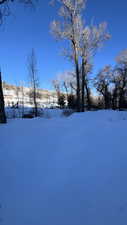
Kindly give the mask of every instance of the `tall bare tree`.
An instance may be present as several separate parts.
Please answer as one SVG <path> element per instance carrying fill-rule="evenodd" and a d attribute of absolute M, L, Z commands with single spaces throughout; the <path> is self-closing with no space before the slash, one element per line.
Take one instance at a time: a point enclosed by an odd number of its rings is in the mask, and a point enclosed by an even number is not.
<path fill-rule="evenodd" d="M 38 95 L 37 90 L 39 86 L 39 80 L 37 66 L 37 61 L 34 49 L 33 48 L 29 56 L 28 57 L 28 69 L 30 84 L 31 91 L 30 92 L 30 97 L 32 100 L 34 107 L 34 114 L 36 118 L 38 116 L 38 112 L 37 97 Z"/>
<path fill-rule="evenodd" d="M 20 81 L 20 86 L 21 100 L 22 114 L 22 118 L 24 115 L 24 108 L 25 96 L 25 92 L 24 87 L 25 85 L 24 81 Z"/>
<path fill-rule="evenodd" d="M 86 0 L 58 0 L 58 1 L 61 5 L 61 6 L 59 13 L 60 17 L 61 15 L 62 20 L 58 21 L 53 21 L 52 26 L 52 30 L 56 37 L 60 39 L 67 40 L 69 41 L 70 47 L 71 48 L 70 57 L 73 61 L 74 63 L 76 75 L 76 79 L 77 85 L 76 85 L 77 105 L 77 111 L 80 112 L 80 76 L 79 57 L 79 49 L 80 31 L 81 27 L 79 26 L 79 22 L 78 18 L 79 18 L 86 3 Z"/>
<path fill-rule="evenodd" d="M 88 109 L 90 109 L 90 104 L 91 106 L 90 99 L 90 92 L 88 84 L 89 79 L 88 78 L 88 74 L 91 72 L 92 68 L 92 60 L 96 53 L 98 49 L 98 48 L 102 47 L 103 43 L 110 38 L 110 36 L 106 30 L 107 26 L 106 22 L 102 23 L 97 26 L 93 25 L 87 26 L 79 25 L 82 27 L 80 37 L 80 50 L 82 65 L 81 64 L 82 84 L 81 92 L 82 100 L 82 110 L 84 113 L 84 93 L 85 93 L 84 89 L 86 89 L 87 101 Z M 83 23 L 80 17 L 79 19 L 79 24 L 81 24 Z"/>
<path fill-rule="evenodd" d="M 83 22 L 82 13 L 82 12 L 86 5 L 86 0 L 59 0 L 57 1 L 61 3 L 61 7 L 59 13 L 61 16 L 63 18 L 59 21 L 53 21 L 52 26 L 52 30 L 56 37 L 60 39 L 68 40 L 70 44 L 70 50 L 65 51 L 65 54 L 74 62 L 75 68 L 77 87 L 76 85 L 77 105 L 77 112 L 81 111 L 81 104 L 82 106 L 82 111 L 84 111 L 84 92 L 85 94 L 84 87 L 86 90 L 88 103 L 89 103 L 88 105 L 90 105 L 90 97 L 88 84 L 87 79 L 87 75 L 90 71 L 91 64 L 90 59 L 95 55 L 96 51 L 100 46 L 103 42 L 109 38 L 109 36 L 106 31 L 106 23 L 103 23 L 98 26 L 85 26 L 87 25 Z"/>

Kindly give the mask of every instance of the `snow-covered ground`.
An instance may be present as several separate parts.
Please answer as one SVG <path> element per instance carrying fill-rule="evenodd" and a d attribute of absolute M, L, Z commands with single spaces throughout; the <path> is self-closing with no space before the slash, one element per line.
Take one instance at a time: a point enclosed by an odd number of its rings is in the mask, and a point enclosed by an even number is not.
<path fill-rule="evenodd" d="M 127 112 L 99 111 L 97 112 L 89 112 L 78 114 L 74 114 L 67 118 L 56 116 L 56 112 L 51 119 L 39 118 L 30 120 L 24 119 L 20 119 L 10 120 L 7 125 L 0 125 L 0 202 L 1 206 L 0 211 L 1 225 L 127 225 Z"/>
<path fill-rule="evenodd" d="M 5 108 L 7 119 L 22 118 L 23 115 L 32 113 L 33 112 L 33 108 L 31 107 L 25 107 L 23 111 L 22 107 L 16 108 L 7 107 Z M 49 118 L 55 117 L 59 117 L 61 116 L 63 111 L 57 108 L 53 110 L 49 108 L 38 108 L 38 112 L 40 115 L 40 117 Z"/>

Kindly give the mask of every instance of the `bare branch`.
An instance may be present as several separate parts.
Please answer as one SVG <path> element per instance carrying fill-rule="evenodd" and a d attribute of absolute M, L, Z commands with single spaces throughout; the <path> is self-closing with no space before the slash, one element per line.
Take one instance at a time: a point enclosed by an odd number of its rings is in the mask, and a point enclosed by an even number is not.
<path fill-rule="evenodd" d="M 5 17 L 9 16 L 11 13 L 10 9 L 9 4 L 12 3 L 16 2 L 16 0 L 0 0 L 0 24 L 2 24 Z M 34 6 L 34 1 L 35 3 L 39 0 L 18 0 L 18 2 L 26 5 Z"/>

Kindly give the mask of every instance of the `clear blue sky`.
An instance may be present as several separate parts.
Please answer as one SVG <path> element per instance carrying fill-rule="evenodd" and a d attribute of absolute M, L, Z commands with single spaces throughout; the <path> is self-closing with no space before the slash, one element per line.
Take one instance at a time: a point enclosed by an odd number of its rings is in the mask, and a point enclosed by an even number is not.
<path fill-rule="evenodd" d="M 13 15 L 7 18 L 5 23 L 0 28 L 0 64 L 2 69 L 3 75 L 3 79 L 8 82 L 17 84 L 24 79 L 27 83 L 28 76 L 27 67 L 26 65 L 27 61 L 27 56 L 30 52 L 33 47 L 35 49 L 38 61 L 38 66 L 41 85 L 42 88 L 50 88 L 50 81 L 59 73 L 63 71 L 71 69 L 72 67 L 71 63 L 70 63 L 60 55 L 60 47 L 62 47 L 62 42 L 57 43 L 50 33 L 49 29 L 51 21 L 57 17 L 57 7 L 51 7 L 48 0 L 39 0 L 36 10 L 25 9 L 21 4 L 12 4 L 12 11 Z M 107 42 L 104 48 L 100 50 L 94 60 L 94 66 L 95 70 L 97 70 L 106 64 L 113 64 L 115 56 L 123 49 L 127 48 L 127 0 L 112 0 L 108 1 L 96 0 L 87 0 L 87 8 L 85 14 L 86 22 L 88 22 L 92 19 L 94 19 L 95 23 L 106 21 L 108 22 L 108 30 L 112 36 L 111 40 Z"/>

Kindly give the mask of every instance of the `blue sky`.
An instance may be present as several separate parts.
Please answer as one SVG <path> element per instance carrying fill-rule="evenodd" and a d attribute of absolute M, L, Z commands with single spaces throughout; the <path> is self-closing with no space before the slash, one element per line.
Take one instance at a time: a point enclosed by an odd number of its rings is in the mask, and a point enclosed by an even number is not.
<path fill-rule="evenodd" d="M 52 79 L 62 72 L 68 70 L 72 69 L 72 64 L 67 61 L 68 60 L 64 58 L 59 54 L 61 53 L 60 49 L 62 46 L 62 42 L 58 42 L 54 39 L 50 33 L 49 29 L 51 21 L 57 17 L 57 6 L 53 7 L 50 5 L 48 0 L 40 0 L 36 9 L 37 10 L 25 9 L 23 5 L 19 4 L 12 4 L 12 16 L 6 18 L 5 22 L 0 28 L 0 65 L 2 69 L 3 75 L 3 79 L 8 82 L 15 84 L 19 84 L 19 81 L 25 81 L 27 86 L 28 77 L 27 64 L 27 58 L 32 48 L 34 48 L 37 56 L 40 82 L 42 88 L 51 88 L 50 84 Z M 95 23 L 99 23 L 104 21 L 108 21 L 108 29 L 112 37 L 100 51 L 99 51 L 94 59 L 94 71 L 96 71 L 100 68 L 106 64 L 114 64 L 114 59 L 119 52 L 127 47 L 127 33 L 126 29 L 127 21 L 127 0 L 112 0 L 108 1 L 96 0 L 88 0 L 86 10 L 84 14 L 87 24 L 93 19 Z"/>

